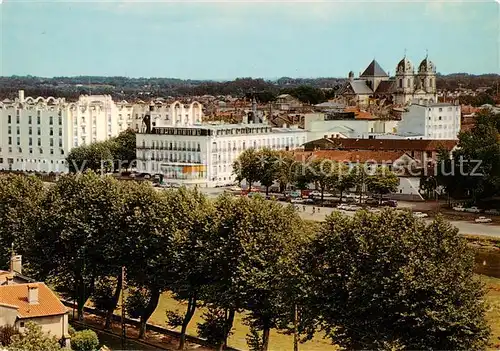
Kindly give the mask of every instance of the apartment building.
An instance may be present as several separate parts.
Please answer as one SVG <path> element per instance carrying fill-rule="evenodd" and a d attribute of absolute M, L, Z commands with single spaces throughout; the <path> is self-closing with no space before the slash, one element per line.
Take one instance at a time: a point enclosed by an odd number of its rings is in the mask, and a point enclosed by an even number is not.
<path fill-rule="evenodd" d="M 137 134 L 137 171 L 142 173 L 155 174 L 162 174 L 167 182 L 208 186 L 226 185 L 234 182 L 233 163 L 244 150 L 251 148 L 268 148 L 278 150 L 288 150 L 299 148 L 306 140 L 306 132 L 298 127 L 273 128 L 266 124 L 246 123 L 244 124 L 215 124 L 181 125 L 154 127 L 149 131 L 145 131 Z"/>
<path fill-rule="evenodd" d="M 398 125 L 397 134 L 403 137 L 408 136 L 418 136 L 424 139 L 444 140 L 457 139 L 461 128 L 461 109 L 458 104 L 444 103 L 433 103 L 428 100 L 416 100 L 410 105 L 402 115 L 402 118 Z"/>
<path fill-rule="evenodd" d="M 67 171 L 65 159 L 70 150 L 75 147 L 109 139 L 128 129 L 141 130 L 143 123 L 143 119 L 146 113 L 152 114 L 156 125 L 168 124 L 173 125 L 200 122 L 203 114 L 202 105 L 196 102 L 186 105 L 179 102 L 169 103 L 163 101 L 130 103 L 126 101 L 114 102 L 110 95 L 83 95 L 75 102 L 67 102 L 64 98 L 44 97 L 33 98 L 24 96 L 24 91 L 19 91 L 19 95 L 14 101 L 6 100 L 0 102 L 0 170 L 14 170 L 48 172 L 63 172 Z"/>

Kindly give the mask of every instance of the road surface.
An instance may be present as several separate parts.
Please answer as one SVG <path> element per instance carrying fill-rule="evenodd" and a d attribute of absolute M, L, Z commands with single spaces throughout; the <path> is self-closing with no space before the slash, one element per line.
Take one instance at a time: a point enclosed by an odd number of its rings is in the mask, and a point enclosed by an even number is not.
<path fill-rule="evenodd" d="M 500 226 L 492 224 L 483 224 L 466 221 L 449 221 L 452 225 L 458 228 L 461 234 L 468 234 L 500 237 Z M 299 205 L 301 217 L 304 219 L 323 221 L 326 215 L 338 209 L 327 207 L 321 207 L 319 213 L 312 214 L 313 205 L 306 205 L 306 211 L 302 212 L 302 204 Z M 199 188 L 201 192 L 205 194 L 209 197 L 215 197 L 224 192 L 225 188 Z M 419 205 L 417 204 L 419 203 L 398 201 L 398 207 L 403 208 L 413 208 Z M 347 215 L 353 215 L 355 212 L 347 211 L 339 211 Z M 433 219 L 423 219 L 429 222 Z"/>

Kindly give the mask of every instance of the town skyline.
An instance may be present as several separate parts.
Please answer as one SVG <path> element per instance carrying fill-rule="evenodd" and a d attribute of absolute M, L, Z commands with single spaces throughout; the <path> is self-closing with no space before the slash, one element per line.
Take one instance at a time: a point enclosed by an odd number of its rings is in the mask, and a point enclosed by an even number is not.
<path fill-rule="evenodd" d="M 326 1 L 302 3 L 263 2 L 189 2 L 185 3 L 133 2 L 114 1 L 102 3 L 36 2 L 5 2 L 1 6 L 2 38 L 2 57 L 0 76 L 27 75 L 44 77 L 79 76 L 168 77 L 183 79 L 225 81 L 241 77 L 257 77 L 270 80 L 282 77 L 306 78 L 327 77 L 345 78 L 350 70 L 357 76 L 373 59 L 377 60 L 385 71 L 393 75 L 397 64 L 406 55 L 416 67 L 428 55 L 441 74 L 463 73 L 476 74 L 499 73 L 497 3 L 477 1 L 446 2 L 398 2 L 354 3 Z"/>

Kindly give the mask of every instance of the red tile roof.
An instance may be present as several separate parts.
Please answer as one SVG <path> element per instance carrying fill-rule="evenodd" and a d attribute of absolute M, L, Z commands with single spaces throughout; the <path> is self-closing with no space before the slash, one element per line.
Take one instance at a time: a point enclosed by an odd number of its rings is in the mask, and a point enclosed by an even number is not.
<path fill-rule="evenodd" d="M 0 304 L 5 305 L 16 306 L 18 311 L 18 318 L 29 318 L 64 314 L 68 311 L 56 295 L 43 283 L 31 283 L 29 284 L 19 284 L 0 286 Z M 34 286 L 38 287 L 38 304 L 29 304 L 28 299 L 28 287 Z"/>
<path fill-rule="evenodd" d="M 393 163 L 407 153 L 400 151 L 381 151 L 361 150 L 357 151 L 335 150 L 320 150 L 322 151 L 306 152 L 295 152 L 294 155 L 296 161 L 304 161 L 313 158 L 324 158 L 339 162 L 357 162 L 364 163 L 369 161 L 382 164 Z"/>
<path fill-rule="evenodd" d="M 404 139 L 365 139 L 343 138 L 327 138 L 326 140 L 332 145 L 327 148 L 342 150 L 369 150 L 392 151 L 437 151 L 441 146 L 448 150 L 452 150 L 458 143 L 458 140 L 432 140 L 410 139 L 412 140 Z M 306 150 L 308 146 L 307 144 L 313 146 L 314 141 L 305 144 Z"/>

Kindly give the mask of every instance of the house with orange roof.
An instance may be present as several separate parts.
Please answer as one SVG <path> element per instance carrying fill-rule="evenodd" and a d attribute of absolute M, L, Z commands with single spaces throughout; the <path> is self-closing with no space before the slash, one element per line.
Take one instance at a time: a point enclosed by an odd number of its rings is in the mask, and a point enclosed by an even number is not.
<path fill-rule="evenodd" d="M 51 289 L 41 282 L 35 282 L 28 278 L 21 275 L 21 256 L 12 254 L 10 267 L 10 271 L 0 271 L 0 326 L 9 325 L 13 326 L 21 332 L 23 332 L 27 322 L 34 322 L 41 326 L 44 332 L 54 336 L 61 342 L 61 345 L 70 346 L 68 327 L 68 310 Z"/>

